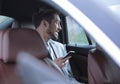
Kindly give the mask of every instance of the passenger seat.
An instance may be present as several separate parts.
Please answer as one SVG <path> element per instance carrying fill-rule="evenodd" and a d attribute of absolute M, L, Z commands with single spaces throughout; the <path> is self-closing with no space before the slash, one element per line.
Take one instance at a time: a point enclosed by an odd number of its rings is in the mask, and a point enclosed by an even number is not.
<path fill-rule="evenodd" d="M 48 56 L 48 52 L 45 46 L 43 41 L 37 32 L 31 29 L 19 28 L 15 29 L 9 29 L 3 30 L 1 31 L 0 29 L 0 84 L 23 84 L 23 83 L 19 75 L 19 73 L 16 69 L 16 59 L 19 52 L 25 52 L 30 54 L 38 58 L 39 59 L 43 59 Z"/>
<path fill-rule="evenodd" d="M 89 84 L 120 84 L 120 67 L 111 59 L 109 55 L 108 55 L 104 52 L 103 52 L 101 48 L 97 45 L 97 48 L 90 50 L 88 56 L 88 76 Z"/>

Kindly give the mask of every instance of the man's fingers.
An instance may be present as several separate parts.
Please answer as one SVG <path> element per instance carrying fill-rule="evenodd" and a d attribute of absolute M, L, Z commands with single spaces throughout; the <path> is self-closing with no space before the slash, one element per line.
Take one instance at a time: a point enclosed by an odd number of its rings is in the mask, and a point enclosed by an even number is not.
<path fill-rule="evenodd" d="M 64 59 L 65 61 L 70 59 L 72 56 L 69 56 Z"/>

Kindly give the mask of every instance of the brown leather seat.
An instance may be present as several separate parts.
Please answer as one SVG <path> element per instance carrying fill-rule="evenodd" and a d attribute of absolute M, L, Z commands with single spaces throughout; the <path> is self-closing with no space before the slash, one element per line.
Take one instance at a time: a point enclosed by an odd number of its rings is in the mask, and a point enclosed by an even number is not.
<path fill-rule="evenodd" d="M 89 84 L 120 84 L 120 79 L 119 81 L 120 77 L 120 67 L 118 67 L 118 65 L 105 53 L 99 49 L 97 48 L 98 49 L 93 49 L 89 52 L 88 57 L 88 74 Z"/>
<path fill-rule="evenodd" d="M 3 33 L 1 29 L 0 32 L 0 58 L 1 60 L 2 50 L 2 35 Z"/>
<path fill-rule="evenodd" d="M 1 54 L 0 58 L 1 56 L 0 65 L 0 84 L 22 84 L 22 82 L 19 76 L 19 74 L 16 69 L 16 62 L 17 54 L 20 52 L 26 52 L 40 59 L 44 59 L 48 54 L 48 52 L 44 44 L 44 43 L 41 38 L 37 32 L 31 29 L 21 28 L 23 29 L 18 28 L 16 29 L 10 29 L 2 31 L 0 32 L 4 32 L 1 37 L 2 37 L 3 40 L 1 40 L 0 45 L 2 45 L 1 47 L 1 51 L 0 56 Z M 0 34 L 1 36 L 1 33 Z"/>

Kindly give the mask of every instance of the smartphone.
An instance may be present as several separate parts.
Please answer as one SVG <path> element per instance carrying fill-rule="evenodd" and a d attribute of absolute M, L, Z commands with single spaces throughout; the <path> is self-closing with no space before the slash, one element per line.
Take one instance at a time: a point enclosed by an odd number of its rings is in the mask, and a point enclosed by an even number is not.
<path fill-rule="evenodd" d="M 65 57 L 64 58 L 64 59 L 68 57 L 73 55 L 75 52 L 76 51 L 69 51 Z"/>

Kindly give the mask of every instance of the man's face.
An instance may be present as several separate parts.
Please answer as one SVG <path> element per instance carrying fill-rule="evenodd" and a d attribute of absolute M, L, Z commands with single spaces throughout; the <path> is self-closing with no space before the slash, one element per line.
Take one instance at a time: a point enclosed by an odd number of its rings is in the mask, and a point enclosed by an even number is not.
<path fill-rule="evenodd" d="M 50 38 L 54 39 L 58 39 L 59 34 L 58 34 L 61 29 L 62 29 L 60 23 L 60 19 L 59 15 L 55 14 L 54 17 L 54 18 L 51 22 L 51 24 L 49 24 L 49 28 L 46 30 L 48 31 L 46 31 Z"/>

